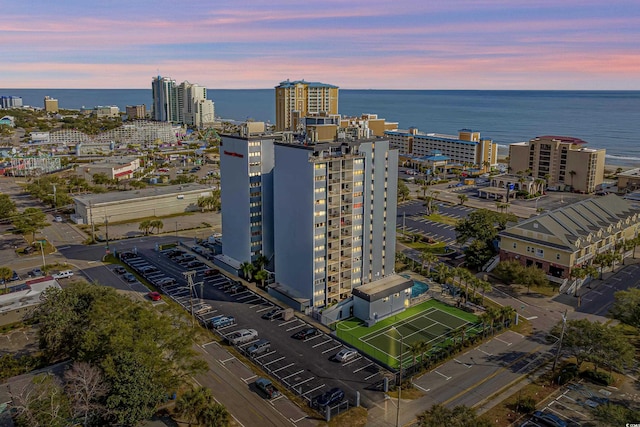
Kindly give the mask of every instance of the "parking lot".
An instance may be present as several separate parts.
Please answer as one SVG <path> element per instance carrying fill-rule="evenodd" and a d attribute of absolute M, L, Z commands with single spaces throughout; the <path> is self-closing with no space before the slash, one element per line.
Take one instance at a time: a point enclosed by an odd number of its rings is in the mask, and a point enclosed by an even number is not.
<path fill-rule="evenodd" d="M 421 200 L 413 200 L 398 206 L 398 210 L 396 222 L 397 228 L 407 233 L 418 233 L 431 238 L 437 241 L 443 242 L 450 246 L 457 246 L 455 240 L 456 239 L 455 226 L 441 223 L 424 218 L 425 212 L 424 202 Z M 476 209 L 459 205 L 450 205 L 443 203 L 438 203 L 438 213 L 447 216 L 457 219 L 465 218 Z"/>
<path fill-rule="evenodd" d="M 332 357 L 345 346 L 333 337 L 318 330 L 316 334 L 304 339 L 294 339 L 291 335 L 314 326 L 295 316 L 285 321 L 281 316 L 266 321 L 260 317 L 277 306 L 268 299 L 216 271 L 207 261 L 182 247 L 181 251 L 194 256 L 203 265 L 192 268 L 187 267 L 191 261 L 181 261 L 185 255 L 169 257 L 170 252 L 142 251 L 123 261 L 137 270 L 148 269 L 144 277 L 159 288 L 163 293 L 181 305 L 189 312 L 193 311 L 200 322 L 210 329 L 222 319 L 227 318 L 215 331 L 223 337 L 228 337 L 242 329 L 256 329 L 259 336 L 236 347 L 246 355 L 248 349 L 259 340 L 266 339 L 271 343 L 269 349 L 251 358 L 253 362 L 279 381 L 280 385 L 289 389 L 303 398 L 312 406 L 317 397 L 334 387 L 344 389 L 346 399 L 352 404 L 356 404 L 356 392 L 360 393 L 361 404 L 365 406 L 384 400 L 383 394 L 373 390 L 373 386 L 380 383 L 388 372 L 372 361 L 362 355 L 343 363 L 334 361 Z M 192 287 L 187 286 L 186 271 L 193 272 Z M 163 280 L 168 283 L 159 286 Z M 232 363 L 228 359 L 225 364 Z"/>

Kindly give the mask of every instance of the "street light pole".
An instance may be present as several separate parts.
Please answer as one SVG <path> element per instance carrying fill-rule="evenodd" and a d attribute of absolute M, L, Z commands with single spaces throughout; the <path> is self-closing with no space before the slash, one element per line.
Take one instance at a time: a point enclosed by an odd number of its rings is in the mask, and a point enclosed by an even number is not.
<path fill-rule="evenodd" d="M 561 352 L 562 344 L 565 332 L 566 327 L 567 315 L 567 311 L 566 309 L 562 317 L 562 322 L 563 322 L 560 336 L 558 344 L 558 348 L 556 354 L 552 368 L 552 376 L 556 375 L 555 374 L 555 371 L 559 358 Z"/>
<path fill-rule="evenodd" d="M 41 248 L 42 259 L 43 265 L 43 270 L 45 266 L 46 265 L 44 253 L 43 246 L 43 242 L 44 241 L 40 240 L 39 241 Z"/>

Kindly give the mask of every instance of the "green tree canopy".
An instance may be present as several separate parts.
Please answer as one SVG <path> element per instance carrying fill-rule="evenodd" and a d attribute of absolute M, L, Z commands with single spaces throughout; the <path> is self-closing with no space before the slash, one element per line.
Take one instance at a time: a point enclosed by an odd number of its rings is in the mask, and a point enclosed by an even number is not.
<path fill-rule="evenodd" d="M 16 209 L 16 205 L 7 194 L 0 194 L 0 219 L 4 219 L 10 217 L 15 213 Z"/>
<path fill-rule="evenodd" d="M 46 220 L 46 216 L 40 209 L 34 208 L 26 208 L 20 216 L 16 216 L 13 221 L 15 229 L 18 234 L 25 234 L 32 233 L 32 240 L 35 240 L 35 234 L 42 230 L 46 226 L 50 225 Z"/>
<path fill-rule="evenodd" d="M 619 291 L 615 293 L 615 301 L 610 310 L 610 315 L 614 318 L 624 323 L 640 329 L 640 289 L 635 288 L 631 288 L 626 291 Z"/>
<path fill-rule="evenodd" d="M 405 182 L 404 181 L 399 179 L 398 181 L 397 196 L 398 202 L 403 201 L 404 201 L 409 197 L 410 191 Z"/>
<path fill-rule="evenodd" d="M 418 425 L 421 427 L 440 427 L 444 426 L 451 427 L 488 427 L 493 425 L 492 423 L 479 417 L 476 413 L 475 409 L 462 405 L 450 409 L 441 404 L 435 404 L 430 409 L 418 414 Z"/>

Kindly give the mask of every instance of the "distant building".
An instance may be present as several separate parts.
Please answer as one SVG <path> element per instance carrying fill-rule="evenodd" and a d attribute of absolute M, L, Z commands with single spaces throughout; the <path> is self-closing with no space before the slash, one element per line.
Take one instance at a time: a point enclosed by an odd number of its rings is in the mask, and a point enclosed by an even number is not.
<path fill-rule="evenodd" d="M 84 178 L 89 182 L 91 182 L 93 176 L 97 174 L 105 174 L 109 180 L 114 180 L 129 179 L 133 177 L 134 172 L 141 167 L 140 159 L 136 157 L 111 157 L 102 161 L 94 162 L 89 164 L 83 165 L 76 170 L 78 174 Z"/>
<path fill-rule="evenodd" d="M 623 192 L 632 192 L 640 189 L 640 168 L 636 168 L 627 170 L 617 174 L 618 179 L 617 184 L 618 191 Z"/>
<path fill-rule="evenodd" d="M 302 119 L 303 126 L 300 130 L 305 136 L 307 142 L 324 142 L 366 139 L 383 136 L 386 130 L 393 130 L 397 129 L 397 123 L 393 122 L 387 122 L 384 118 L 379 118 L 374 114 L 364 114 L 358 117 L 343 117 L 338 114 L 328 115 L 324 113 L 308 115 Z"/>
<path fill-rule="evenodd" d="M 145 119 L 146 117 L 146 106 L 147 105 L 144 104 L 140 105 L 136 105 L 132 106 L 128 105 L 126 107 L 126 114 L 128 118 L 128 120 Z"/>
<path fill-rule="evenodd" d="M 420 133 L 416 127 L 408 130 L 394 130 L 385 131 L 384 136 L 388 138 L 393 147 L 398 149 L 400 154 L 420 157 L 429 156 L 432 152 L 436 151 L 449 158 L 452 163 L 473 165 L 485 171 L 489 170 L 491 166 L 497 164 L 497 144 L 490 139 L 481 137 L 480 132 L 467 129 L 460 130 L 457 136 L 432 133 Z"/>
<path fill-rule="evenodd" d="M 588 199 L 525 220 L 500 232 L 500 260 L 516 260 L 524 266 L 532 266 L 544 270 L 553 281 L 560 282 L 569 278 L 573 269 L 587 264 L 591 264 L 597 254 L 619 250 L 618 244 L 636 237 L 640 231 L 640 210 L 629 202 L 615 195 L 609 195 Z M 631 251 L 622 255 L 626 257 L 633 255 Z"/>
<path fill-rule="evenodd" d="M 309 115 L 317 114 L 332 115 L 338 114 L 338 95 L 339 87 L 332 85 L 318 82 L 294 81 L 287 80 L 280 83 L 275 89 L 276 113 L 276 131 L 299 131 L 303 124 L 303 118 Z"/>
<path fill-rule="evenodd" d="M 19 108 L 23 106 L 23 101 L 21 97 L 13 96 L 0 96 L 0 108 L 6 109 L 15 108 Z"/>
<path fill-rule="evenodd" d="M 11 127 L 15 127 L 15 118 L 7 115 L 0 118 L 0 125 L 5 125 Z"/>
<path fill-rule="evenodd" d="M 570 190 L 591 193 L 597 190 L 603 181 L 606 150 L 602 149 L 593 149 L 585 148 L 586 142 L 578 138 L 558 136 L 539 136 L 527 142 L 516 143 L 509 146 L 509 167 L 511 172 L 526 172 L 533 177 L 545 179 L 550 186 L 557 186 L 566 187 Z"/>
<path fill-rule="evenodd" d="M 119 117 L 120 113 L 119 107 L 115 106 L 97 106 L 92 109 L 92 114 L 98 118 L 114 118 Z"/>
<path fill-rule="evenodd" d="M 214 102 L 207 99 L 207 88 L 185 81 L 177 86 L 175 80 L 165 77 L 158 76 L 152 80 L 152 88 L 154 104 L 153 112 L 155 120 L 186 124 L 187 125 L 197 127 L 213 124 L 215 120 Z"/>
<path fill-rule="evenodd" d="M 45 96 L 44 101 L 44 108 L 45 112 L 50 113 L 57 113 L 59 110 L 58 100 L 50 97 L 49 96 Z"/>
<path fill-rule="evenodd" d="M 213 193 L 212 186 L 191 183 L 179 185 L 149 187 L 137 190 L 122 191 L 99 194 L 90 194 L 74 197 L 75 213 L 71 218 L 79 224 L 103 224 L 107 221 L 112 222 L 134 220 L 147 217 L 159 217 L 201 210 L 196 203 L 200 197 L 210 197 Z"/>

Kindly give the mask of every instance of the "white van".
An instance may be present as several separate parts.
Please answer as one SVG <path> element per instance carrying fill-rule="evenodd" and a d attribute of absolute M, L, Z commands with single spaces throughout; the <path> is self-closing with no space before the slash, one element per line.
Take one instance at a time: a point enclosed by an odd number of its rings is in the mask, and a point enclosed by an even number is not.
<path fill-rule="evenodd" d="M 65 270 L 58 273 L 53 274 L 52 277 L 55 279 L 59 279 L 68 278 L 72 276 L 73 276 L 73 272 L 70 270 Z"/>

